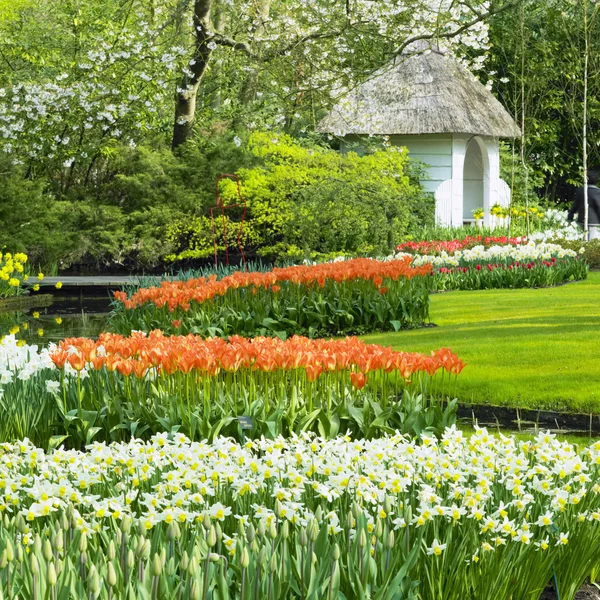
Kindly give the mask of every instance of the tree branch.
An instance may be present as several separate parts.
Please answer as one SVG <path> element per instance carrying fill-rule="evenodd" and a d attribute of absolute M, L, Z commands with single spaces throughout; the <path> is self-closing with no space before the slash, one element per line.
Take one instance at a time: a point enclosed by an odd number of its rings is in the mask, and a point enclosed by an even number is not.
<path fill-rule="evenodd" d="M 229 47 L 235 50 L 241 51 L 249 57 L 254 58 L 258 58 L 256 54 L 252 50 L 250 46 L 247 42 L 241 42 L 229 37 L 219 33 L 214 32 L 212 37 L 212 41 L 217 44 L 223 46 Z"/>
<path fill-rule="evenodd" d="M 406 48 L 415 42 L 436 39 L 451 39 L 457 37 L 477 24 L 505 11 L 519 4 L 523 0 L 512 0 L 498 8 L 490 10 L 484 13 L 480 13 L 474 10 L 473 12 L 479 16 L 469 21 L 453 31 L 445 33 L 434 33 L 417 35 L 407 39 L 394 51 L 393 56 L 397 56 L 403 53 Z M 473 10 L 466 2 L 463 3 Z"/>

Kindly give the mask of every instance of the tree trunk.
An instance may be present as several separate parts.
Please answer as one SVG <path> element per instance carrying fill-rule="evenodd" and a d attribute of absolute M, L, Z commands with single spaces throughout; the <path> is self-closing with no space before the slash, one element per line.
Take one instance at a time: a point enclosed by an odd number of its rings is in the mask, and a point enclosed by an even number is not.
<path fill-rule="evenodd" d="M 190 137 L 194 122 L 197 92 L 204 75 L 207 69 L 212 50 L 210 46 L 212 35 L 210 14 L 213 0 L 194 0 L 194 22 L 195 36 L 194 51 L 191 63 L 188 67 L 191 74 L 185 74 L 182 79 L 176 95 L 175 116 L 172 143 L 172 148 L 176 149 L 187 141 Z"/>

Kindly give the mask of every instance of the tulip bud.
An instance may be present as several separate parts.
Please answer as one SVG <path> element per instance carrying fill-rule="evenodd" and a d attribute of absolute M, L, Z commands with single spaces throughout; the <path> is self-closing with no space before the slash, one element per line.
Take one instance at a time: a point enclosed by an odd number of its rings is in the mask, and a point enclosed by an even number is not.
<path fill-rule="evenodd" d="M 392 529 L 389 533 L 387 540 L 386 547 L 391 550 L 394 546 L 395 542 L 395 534 L 393 530 Z"/>
<path fill-rule="evenodd" d="M 5 513 L 3 517 L 3 525 L 5 529 L 10 529 L 11 523 L 11 519 L 9 518 L 7 513 Z"/>
<path fill-rule="evenodd" d="M 64 531 L 68 530 L 70 525 L 69 520 L 66 514 L 64 512 L 61 518 L 61 527 L 63 531 Z"/>
<path fill-rule="evenodd" d="M 94 597 L 97 595 L 100 590 L 100 580 L 99 575 L 97 571 L 93 565 L 90 568 L 90 577 L 88 578 L 90 591 Z"/>
<path fill-rule="evenodd" d="M 185 549 L 181 557 L 180 563 L 182 571 L 186 571 L 188 567 L 189 563 L 189 558 L 188 554 L 186 550 Z"/>
<path fill-rule="evenodd" d="M 266 532 L 266 528 L 265 524 L 263 520 L 261 520 L 258 525 L 257 531 L 257 535 L 260 537 L 262 537 L 264 536 Z"/>
<path fill-rule="evenodd" d="M 0 556 L 0 569 L 4 569 L 8 563 L 7 554 L 7 552 L 5 548 L 2 552 L 2 554 Z"/>
<path fill-rule="evenodd" d="M 354 518 L 357 519 L 359 518 L 363 511 L 356 501 L 354 501 L 352 507 L 352 513 Z"/>
<path fill-rule="evenodd" d="M 322 520 L 323 512 L 322 506 L 320 505 L 319 504 L 314 514 L 316 520 L 319 522 Z"/>
<path fill-rule="evenodd" d="M 33 550 L 35 553 L 39 553 L 42 549 L 42 541 L 38 533 L 34 537 Z"/>
<path fill-rule="evenodd" d="M 259 564 L 263 564 L 266 557 L 266 553 L 267 551 L 266 546 L 262 546 L 262 548 L 261 548 L 258 556 L 258 560 Z"/>
<path fill-rule="evenodd" d="M 274 520 L 272 520 L 270 525 L 269 528 L 269 535 L 271 539 L 275 539 L 277 536 L 277 528 Z"/>
<path fill-rule="evenodd" d="M 355 521 L 352 510 L 350 510 L 347 515 L 346 522 L 347 520 L 347 527 L 352 530 L 355 526 Z"/>
<path fill-rule="evenodd" d="M 18 544 L 16 548 L 16 552 L 17 560 L 19 563 L 23 563 L 24 559 L 24 553 L 22 545 Z"/>
<path fill-rule="evenodd" d="M 176 540 L 175 539 L 175 522 L 171 522 L 168 527 L 167 530 L 167 540 L 172 541 Z"/>
<path fill-rule="evenodd" d="M 15 557 L 15 553 L 13 544 L 10 538 L 8 539 L 7 540 L 6 551 L 7 555 L 7 559 L 9 563 L 13 561 Z"/>
<path fill-rule="evenodd" d="M 159 577 L 161 573 L 162 569 L 162 562 L 159 554 L 155 553 L 153 557 L 151 569 L 151 572 L 154 577 Z"/>
<path fill-rule="evenodd" d="M 58 529 L 55 540 L 55 547 L 58 552 L 62 552 L 62 551 L 64 547 L 64 534 L 62 529 Z"/>
<path fill-rule="evenodd" d="M 246 539 L 250 544 L 254 540 L 256 533 L 254 526 L 251 524 L 247 527 L 246 534 Z"/>
<path fill-rule="evenodd" d="M 361 531 L 359 537 L 359 546 L 364 549 L 367 544 L 367 538 L 364 529 L 361 529 Z"/>
<path fill-rule="evenodd" d="M 206 531 L 209 531 L 211 528 L 211 521 L 210 516 L 206 510 L 203 514 L 202 523 L 203 526 Z"/>
<path fill-rule="evenodd" d="M 88 562 L 87 557 L 87 553 L 88 552 L 84 551 L 80 553 L 80 561 L 81 565 L 85 566 L 87 563 Z"/>
<path fill-rule="evenodd" d="M 386 496 L 384 500 L 383 508 L 386 515 L 390 515 L 392 511 L 393 507 L 392 499 L 388 496 Z"/>
<path fill-rule="evenodd" d="M 52 586 L 56 585 L 57 581 L 57 575 L 55 567 L 53 562 L 49 562 L 47 568 L 47 574 L 46 578 L 49 585 Z"/>
<path fill-rule="evenodd" d="M 198 580 L 194 580 L 192 584 L 191 595 L 191 600 L 201 600 L 201 588 L 199 583 Z"/>
<path fill-rule="evenodd" d="M 39 563 L 35 553 L 31 553 L 30 556 L 30 568 L 32 575 L 38 575 L 39 571 Z"/>
<path fill-rule="evenodd" d="M 269 569 L 271 573 L 274 573 L 277 569 L 278 562 L 277 561 L 277 554 L 273 553 L 270 560 L 269 565 Z"/>
<path fill-rule="evenodd" d="M 381 519 L 378 519 L 376 524 L 375 531 L 375 536 L 376 538 L 380 538 L 382 536 L 383 532 L 383 524 Z"/>
<path fill-rule="evenodd" d="M 314 551 L 312 553 L 312 565 L 316 565 L 316 564 L 318 561 L 317 557 Z"/>
<path fill-rule="evenodd" d="M 338 561 L 340 559 L 341 553 L 340 549 L 339 544 L 336 543 L 333 548 L 332 555 L 334 561 Z"/>
<path fill-rule="evenodd" d="M 215 524 L 215 528 L 217 539 L 217 541 L 221 541 L 223 537 L 223 534 L 222 529 L 218 521 Z"/>
<path fill-rule="evenodd" d="M 129 569 L 133 568 L 135 564 L 135 557 L 134 553 L 131 549 L 128 551 L 127 558 L 127 565 Z"/>
<path fill-rule="evenodd" d="M 22 515 L 20 513 L 17 517 L 16 524 L 18 531 L 22 534 L 24 534 L 27 530 L 27 525 Z"/>
<path fill-rule="evenodd" d="M 275 515 L 280 519 L 282 518 L 283 508 L 283 507 L 279 499 L 276 499 L 274 509 Z"/>
<path fill-rule="evenodd" d="M 138 538 L 137 544 L 136 546 L 135 553 L 138 558 L 142 557 L 144 553 L 145 547 L 148 543 L 149 546 L 149 540 L 142 538 Z"/>
<path fill-rule="evenodd" d="M 49 540 L 47 538 L 44 542 L 43 547 L 43 554 L 44 558 L 48 563 L 53 557 L 53 551 L 52 546 Z"/>
<path fill-rule="evenodd" d="M 289 523 L 286 519 L 282 525 L 281 534 L 284 539 L 288 539 L 290 534 L 290 528 Z"/>
<path fill-rule="evenodd" d="M 249 552 L 248 551 L 247 547 L 244 547 L 241 554 L 240 563 L 241 567 L 244 569 L 248 567 L 250 560 Z"/>
<path fill-rule="evenodd" d="M 108 563 L 106 580 L 108 584 L 110 587 L 114 587 L 116 585 L 117 579 L 117 575 L 112 561 Z"/>
<path fill-rule="evenodd" d="M 319 527 L 317 521 L 313 518 L 310 522 L 308 526 L 308 533 L 309 539 L 313 542 L 315 542 L 318 537 L 319 533 Z"/>
<path fill-rule="evenodd" d="M 166 562 L 166 549 L 163 547 L 160 552 L 161 563 L 163 568 Z"/>
<path fill-rule="evenodd" d="M 121 531 L 125 534 L 129 534 L 131 529 L 132 523 L 132 518 L 128 515 L 124 515 L 121 521 L 120 527 Z"/>
<path fill-rule="evenodd" d="M 209 561 L 214 563 L 219 561 L 221 558 L 221 556 L 219 554 L 215 553 L 210 553 L 208 556 Z"/>
<path fill-rule="evenodd" d="M 79 551 L 83 553 L 87 550 L 87 536 L 85 532 L 82 532 L 79 542 Z"/>
<path fill-rule="evenodd" d="M 168 562 L 166 566 L 166 571 L 169 578 L 172 578 L 175 574 L 176 570 L 176 566 L 174 557 L 171 557 Z"/>
<path fill-rule="evenodd" d="M 215 528 L 214 529 L 214 525 L 210 530 L 207 537 L 207 542 L 210 547 L 212 547 L 216 545 L 217 541 L 217 536 Z"/>
<path fill-rule="evenodd" d="M 108 546 L 107 555 L 109 560 L 114 560 L 116 556 L 116 547 L 114 541 L 114 540 L 111 539 Z"/>
<path fill-rule="evenodd" d="M 299 535 L 299 541 L 300 545 L 304 547 L 308 545 L 308 540 L 305 528 L 302 528 Z"/>

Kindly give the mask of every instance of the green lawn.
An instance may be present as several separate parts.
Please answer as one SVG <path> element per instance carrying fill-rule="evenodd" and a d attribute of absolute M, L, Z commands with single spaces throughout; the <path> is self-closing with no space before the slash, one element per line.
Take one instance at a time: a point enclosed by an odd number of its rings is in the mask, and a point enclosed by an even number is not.
<path fill-rule="evenodd" d="M 457 397 L 466 402 L 500 404 L 531 408 L 564 409 L 580 412 L 600 412 L 600 273 L 594 271 L 586 281 L 545 289 L 491 290 L 435 294 L 431 298 L 430 320 L 438 327 L 395 333 L 377 334 L 364 337 L 365 341 L 381 344 L 403 350 L 427 352 L 440 347 L 451 347 L 468 365 L 458 378 Z"/>

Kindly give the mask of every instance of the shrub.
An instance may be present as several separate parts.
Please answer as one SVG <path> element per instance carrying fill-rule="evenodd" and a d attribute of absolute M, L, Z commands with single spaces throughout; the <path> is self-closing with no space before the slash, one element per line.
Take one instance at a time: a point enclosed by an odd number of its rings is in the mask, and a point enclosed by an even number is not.
<path fill-rule="evenodd" d="M 318 145 L 304 146 L 285 135 L 255 133 L 249 138 L 248 151 L 263 164 L 252 168 L 239 169 L 237 173 L 242 181 L 242 195 L 247 202 L 248 209 L 243 241 L 250 251 L 274 259 L 284 257 L 296 259 L 334 253 L 351 254 L 383 254 L 392 249 L 396 241 L 418 225 L 433 221 L 433 199 L 423 193 L 417 183 L 405 149 L 380 150 L 361 157 L 354 153 L 342 154 Z M 210 221 L 206 215 L 192 220 L 179 220 L 170 227 L 168 239 L 179 248 L 174 258 L 208 257 L 213 251 Z M 238 202 L 237 189 L 232 181 L 224 181 L 221 195 L 228 204 Z M 230 231 L 237 226 L 230 221 L 228 227 Z M 219 237 L 219 247 L 223 248 L 223 239 Z M 231 247 L 235 249 L 235 240 L 231 240 Z M 219 235 L 223 228 L 218 224 Z"/>

